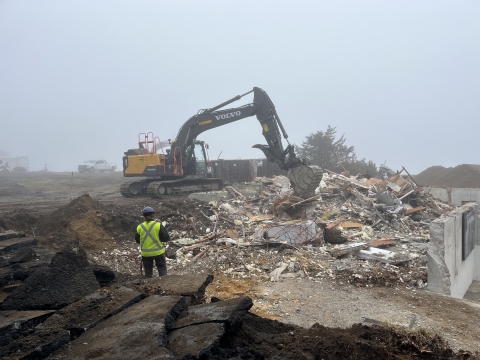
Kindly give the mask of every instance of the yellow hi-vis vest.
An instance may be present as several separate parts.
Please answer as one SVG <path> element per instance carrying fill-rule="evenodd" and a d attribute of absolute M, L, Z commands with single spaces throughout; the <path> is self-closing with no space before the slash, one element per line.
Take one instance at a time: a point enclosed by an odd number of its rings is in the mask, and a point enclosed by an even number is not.
<path fill-rule="evenodd" d="M 157 256 L 162 254 L 165 252 L 165 248 L 159 237 L 161 223 L 156 221 L 152 221 L 148 223 L 144 222 L 137 226 L 137 232 L 140 236 L 141 254 L 142 256 L 147 257 Z"/>

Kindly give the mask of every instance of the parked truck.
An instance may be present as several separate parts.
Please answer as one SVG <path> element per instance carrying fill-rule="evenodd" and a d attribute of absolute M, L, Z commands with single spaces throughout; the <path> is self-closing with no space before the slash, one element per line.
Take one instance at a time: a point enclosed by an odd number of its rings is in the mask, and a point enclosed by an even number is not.
<path fill-rule="evenodd" d="M 78 171 L 81 173 L 88 172 L 92 173 L 96 171 L 103 172 L 108 171 L 113 172 L 117 169 L 117 165 L 112 163 L 109 163 L 104 160 L 87 160 L 82 164 L 78 165 Z"/>

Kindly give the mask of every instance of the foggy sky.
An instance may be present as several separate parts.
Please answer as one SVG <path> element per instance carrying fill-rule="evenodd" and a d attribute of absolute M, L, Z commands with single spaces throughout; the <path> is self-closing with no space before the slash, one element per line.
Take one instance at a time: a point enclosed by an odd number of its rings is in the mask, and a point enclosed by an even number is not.
<path fill-rule="evenodd" d="M 211 107 L 258 86 L 269 94 L 288 133 L 290 142 L 299 145 L 311 133 L 333 126 L 356 148 L 357 155 L 399 169 L 403 165 L 413 174 L 433 165 L 454 166 L 463 163 L 480 163 L 480 1 L 247 1 L 118 1 L 42 1 L 0 0 L 0 148 L 15 156 L 29 156 L 31 170 L 40 170 L 46 163 L 52 171 L 74 171 L 79 163 L 87 159 L 103 158 L 120 166 L 123 152 L 136 146 L 138 133 L 152 131 L 163 140 L 175 137 L 180 126 L 200 109 Z M 210 144 L 210 158 L 263 158 L 263 153 L 251 145 L 266 143 L 256 118 L 252 117 L 204 133 L 198 138 Z M 236 107 L 253 100 L 251 95 L 244 101 L 231 104 Z"/>

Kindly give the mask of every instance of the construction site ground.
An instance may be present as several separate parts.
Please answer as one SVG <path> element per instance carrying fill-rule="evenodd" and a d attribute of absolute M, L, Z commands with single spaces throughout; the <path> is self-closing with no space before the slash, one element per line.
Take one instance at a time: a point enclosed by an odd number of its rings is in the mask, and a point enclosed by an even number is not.
<path fill-rule="evenodd" d="M 194 217 L 201 225 L 182 230 L 189 236 L 194 231 L 206 232 L 213 222 L 198 212 L 201 204 L 186 197 L 172 197 L 167 199 L 125 198 L 120 195 L 119 187 L 125 180 L 121 172 L 109 173 L 76 173 L 31 172 L 5 174 L 0 177 L 0 231 L 21 231 L 32 237 L 34 231 L 39 243 L 35 248 L 39 258 L 47 259 L 66 243 L 69 234 L 81 234 L 80 243 L 94 261 L 125 275 L 129 280 L 140 276 L 137 245 L 134 240 L 135 225 L 141 221 L 141 209 L 145 206 L 153 206 L 161 220 L 168 218 L 168 231 L 180 232 L 178 224 Z M 456 299 L 432 293 L 422 288 L 401 285 L 385 286 L 385 280 L 361 286 L 350 283 L 338 276 L 316 277 L 305 267 L 306 277 L 293 279 L 285 278 L 272 282 L 262 276 L 240 273 L 217 272 L 212 283 L 206 289 L 206 298 L 217 297 L 223 300 L 245 295 L 251 297 L 254 303 L 251 312 L 265 318 L 274 319 L 284 323 L 309 328 L 316 324 L 333 328 L 346 328 L 358 323 L 369 324 L 390 324 L 403 326 L 415 331 L 425 329 L 439 335 L 447 341 L 453 350 L 480 351 L 480 302 Z M 242 256 L 260 267 L 265 258 L 271 256 L 268 251 L 259 252 L 255 247 L 243 251 Z M 189 265 L 178 267 L 175 262 L 168 260 L 168 274 L 183 274 L 189 272 Z M 69 208 L 69 203 L 85 194 L 101 206 L 97 208 L 90 203 L 83 204 L 81 199 Z M 202 260 L 191 264 L 191 272 L 209 273 L 208 265 L 202 268 Z M 302 258 L 302 254 L 288 248 L 287 257 Z M 227 249 L 225 257 L 236 255 L 235 251 Z M 84 216 L 76 218 L 76 211 L 84 211 Z"/>

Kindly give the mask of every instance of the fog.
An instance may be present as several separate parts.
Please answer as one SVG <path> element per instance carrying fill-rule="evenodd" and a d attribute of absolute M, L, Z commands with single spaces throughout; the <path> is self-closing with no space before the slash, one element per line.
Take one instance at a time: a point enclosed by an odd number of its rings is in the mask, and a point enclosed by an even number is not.
<path fill-rule="evenodd" d="M 200 109 L 211 107 L 258 86 L 269 94 L 288 133 L 290 142 L 298 145 L 311 133 L 333 126 L 355 147 L 358 156 L 399 169 L 403 165 L 413 174 L 433 165 L 453 166 L 463 163 L 479 163 L 480 103 L 480 1 L 211 1 L 74 1 L 0 1 L 0 2 L 0 148 L 13 156 L 29 156 L 31 170 L 40 170 L 46 164 L 52 171 L 74 171 L 79 163 L 87 159 L 103 158 L 120 166 L 123 152 L 136 146 L 138 133 L 152 131 L 163 140 L 175 137 L 181 125 Z M 265 143 L 258 121 L 253 117 L 203 133 L 199 138 L 210 144 L 210 158 L 263 158 L 263 152 L 250 146 Z M 251 95 L 232 105 L 237 106 L 253 100 Z"/>

